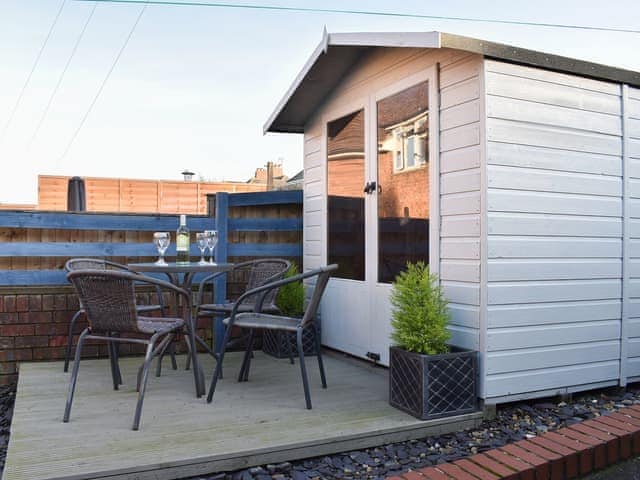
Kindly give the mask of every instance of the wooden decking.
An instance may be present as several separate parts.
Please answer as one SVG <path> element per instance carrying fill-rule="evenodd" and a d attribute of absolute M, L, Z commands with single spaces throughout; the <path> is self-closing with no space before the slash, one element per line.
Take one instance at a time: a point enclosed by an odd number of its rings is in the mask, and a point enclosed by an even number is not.
<path fill-rule="evenodd" d="M 239 368 L 240 354 L 230 354 L 225 361 L 225 379 L 221 381 L 212 404 L 195 398 L 191 372 L 166 368 L 160 378 L 150 377 L 140 431 L 130 430 L 136 398 L 134 380 L 139 358 L 121 359 L 124 384 L 120 391 L 112 391 L 108 362 L 104 360 L 88 360 L 81 363 L 78 387 L 70 424 L 61 423 L 69 377 L 59 362 L 22 364 L 6 465 L 2 480 L 87 479 L 170 479 L 241 468 L 252 465 L 310 457 L 371 446 L 469 427 L 480 421 L 480 413 L 424 423 L 390 407 L 387 402 L 386 371 L 334 354 L 325 356 L 329 388 L 321 389 L 315 358 L 308 358 L 314 410 L 305 410 L 299 367 L 257 352 L 249 383 L 237 383 L 234 377 Z M 202 356 L 208 378 L 213 362 Z"/>

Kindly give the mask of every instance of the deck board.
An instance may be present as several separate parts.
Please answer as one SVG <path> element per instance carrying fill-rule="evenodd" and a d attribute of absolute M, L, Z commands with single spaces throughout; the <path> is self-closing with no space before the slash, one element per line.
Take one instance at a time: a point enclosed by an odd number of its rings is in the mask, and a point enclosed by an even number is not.
<path fill-rule="evenodd" d="M 69 377 L 58 362 L 22 364 L 3 480 L 104 479 L 172 479 L 272 462 L 291 460 L 360 448 L 468 427 L 478 423 L 482 415 L 474 414 L 442 420 L 423 422 L 388 406 L 386 371 L 336 354 L 325 356 L 329 389 L 321 389 L 315 358 L 308 358 L 313 410 L 305 410 L 299 365 L 290 365 L 286 359 L 275 359 L 258 352 L 253 360 L 250 381 L 238 384 L 235 379 L 241 360 L 241 354 L 229 354 L 225 360 L 225 379 L 220 382 L 212 405 L 195 398 L 192 373 L 164 368 L 162 378 L 150 377 L 144 405 L 140 432 L 130 430 L 137 396 L 134 381 L 140 358 L 123 358 L 121 364 L 124 384 L 119 391 L 112 391 L 108 362 L 104 360 L 82 361 L 70 424 L 61 423 Z M 202 356 L 208 382 L 213 366 L 210 357 Z"/>

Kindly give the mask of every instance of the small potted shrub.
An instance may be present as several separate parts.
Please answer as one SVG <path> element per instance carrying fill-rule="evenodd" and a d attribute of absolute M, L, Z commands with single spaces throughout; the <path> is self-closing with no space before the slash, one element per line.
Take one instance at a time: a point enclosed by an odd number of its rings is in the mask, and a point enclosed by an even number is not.
<path fill-rule="evenodd" d="M 295 282 L 283 286 L 279 291 L 276 300 L 276 304 L 283 315 L 291 317 L 301 317 L 304 312 L 305 292 L 304 286 L 302 282 Z M 297 356 L 297 347 L 295 338 L 295 334 L 289 334 L 279 331 L 265 330 L 263 340 L 263 352 L 278 358 L 283 358 L 288 356 L 287 347 L 287 339 L 293 356 Z M 315 354 L 315 332 L 308 328 L 303 334 L 303 343 L 305 356 Z M 285 275 L 286 278 L 296 275 L 300 272 L 294 262 Z"/>
<path fill-rule="evenodd" d="M 390 404 L 423 420 L 472 412 L 476 410 L 477 352 L 448 345 L 450 334 L 447 327 L 450 316 L 444 296 L 435 274 L 431 274 L 427 265 L 420 263 L 408 264 L 406 271 L 400 273 L 394 281 L 391 296 L 391 303 L 393 308 L 392 327 L 389 373 L 390 387 Z"/>

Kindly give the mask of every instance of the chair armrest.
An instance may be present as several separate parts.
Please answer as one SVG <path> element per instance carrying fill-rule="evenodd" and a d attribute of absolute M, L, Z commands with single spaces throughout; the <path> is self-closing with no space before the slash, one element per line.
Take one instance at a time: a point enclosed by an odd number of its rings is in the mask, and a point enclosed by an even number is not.
<path fill-rule="evenodd" d="M 196 306 L 199 307 L 202 303 L 202 299 L 204 294 L 204 290 L 206 283 L 210 282 L 216 278 L 220 276 L 225 275 L 236 268 L 235 267 L 229 270 L 218 272 L 208 275 L 201 280 L 198 285 L 197 295 L 196 300 Z"/>
<path fill-rule="evenodd" d="M 316 269 L 280 280 L 268 283 L 248 291 L 241 295 L 235 303 L 230 316 L 229 326 L 232 326 L 239 307 L 246 298 L 254 295 L 261 294 L 255 303 L 257 312 L 259 312 L 264 297 L 267 292 L 276 288 L 312 277 L 319 275 L 324 272 L 329 271 L 333 271 L 337 269 L 337 265 L 333 264 L 328 266 Z"/>

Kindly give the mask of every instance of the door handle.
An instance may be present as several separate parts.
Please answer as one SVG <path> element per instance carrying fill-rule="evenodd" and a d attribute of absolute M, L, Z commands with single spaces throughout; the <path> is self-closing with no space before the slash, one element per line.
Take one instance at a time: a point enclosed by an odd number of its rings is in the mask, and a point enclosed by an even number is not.
<path fill-rule="evenodd" d="M 367 182 L 367 183 L 364 188 L 364 193 L 369 194 L 376 190 L 377 186 L 377 183 L 374 181 L 370 182 Z"/>

